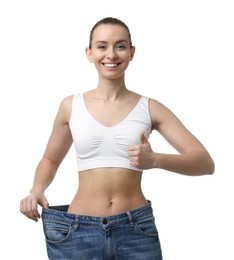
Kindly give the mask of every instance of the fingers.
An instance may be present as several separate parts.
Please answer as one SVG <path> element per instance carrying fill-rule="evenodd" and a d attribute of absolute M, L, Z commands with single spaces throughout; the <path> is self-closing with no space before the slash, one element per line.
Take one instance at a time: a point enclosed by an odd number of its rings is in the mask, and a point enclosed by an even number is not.
<path fill-rule="evenodd" d="M 140 144 L 137 144 L 129 145 L 128 150 L 128 156 L 130 161 L 130 165 L 142 169 L 148 169 L 150 166 L 148 162 L 147 164 L 149 158 L 152 153 L 152 150 L 150 144 L 146 138 L 145 136 L 145 132 L 143 131 L 139 132 Z"/>
<path fill-rule="evenodd" d="M 140 166 L 139 165 L 139 156 L 140 152 L 139 145 L 133 145 L 129 146 L 128 152 L 128 156 L 130 161 L 130 165 L 136 167 Z"/>
<path fill-rule="evenodd" d="M 132 156 L 134 157 L 129 157 L 130 163 L 131 166 L 135 167 L 140 168 L 139 158 L 137 157 Z"/>
<path fill-rule="evenodd" d="M 31 195 L 30 195 L 22 200 L 21 199 L 20 206 L 20 210 L 22 214 L 23 214 L 30 219 L 34 220 L 36 223 L 40 217 L 40 215 L 38 211 L 38 205 L 37 198 Z"/>
<path fill-rule="evenodd" d="M 142 144 L 135 144 L 129 145 L 128 150 L 128 154 L 130 162 L 131 165 L 137 167 L 139 163 L 139 156 L 141 152 L 141 147 L 142 145 L 145 141 L 146 140 L 144 135 L 144 131 L 142 131 L 142 133 L 141 131 L 139 135 L 141 143 Z"/>
<path fill-rule="evenodd" d="M 41 203 L 38 203 L 44 208 L 48 208 L 49 206 L 49 205 L 48 201 L 44 198 Z"/>

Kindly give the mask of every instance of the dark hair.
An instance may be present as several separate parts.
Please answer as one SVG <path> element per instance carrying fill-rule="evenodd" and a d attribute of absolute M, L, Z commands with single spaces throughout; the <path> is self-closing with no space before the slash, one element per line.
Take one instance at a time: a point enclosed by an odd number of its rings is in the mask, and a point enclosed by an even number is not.
<path fill-rule="evenodd" d="M 111 17 L 108 17 L 104 18 L 98 21 L 93 27 L 90 32 L 89 43 L 89 47 L 91 50 L 92 46 L 92 42 L 94 30 L 100 25 L 104 24 L 119 25 L 126 29 L 129 36 L 130 45 L 131 49 L 133 47 L 132 44 L 131 36 L 130 31 L 127 25 L 122 21 L 116 18 Z"/>

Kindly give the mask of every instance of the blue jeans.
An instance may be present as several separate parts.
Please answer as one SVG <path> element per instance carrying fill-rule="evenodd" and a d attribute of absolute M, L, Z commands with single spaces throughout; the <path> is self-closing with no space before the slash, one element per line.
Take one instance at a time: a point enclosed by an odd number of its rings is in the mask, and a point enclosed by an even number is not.
<path fill-rule="evenodd" d="M 67 213 L 68 205 L 60 206 L 54 206 L 42 209 L 42 218 L 43 228 L 46 240 L 46 244 L 48 257 L 52 260 L 66 259 L 83 260 L 162 260 L 162 256 L 160 243 L 151 205 L 150 202 L 142 207 L 122 213 L 105 217 L 97 217 L 72 214 Z"/>

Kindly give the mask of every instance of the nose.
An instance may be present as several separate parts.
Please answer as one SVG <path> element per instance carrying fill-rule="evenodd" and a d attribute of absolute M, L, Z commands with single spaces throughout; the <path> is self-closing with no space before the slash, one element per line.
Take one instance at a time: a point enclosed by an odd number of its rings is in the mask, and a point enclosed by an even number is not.
<path fill-rule="evenodd" d="M 115 59 L 117 56 L 115 48 L 109 48 L 107 55 L 107 58 L 111 59 Z"/>

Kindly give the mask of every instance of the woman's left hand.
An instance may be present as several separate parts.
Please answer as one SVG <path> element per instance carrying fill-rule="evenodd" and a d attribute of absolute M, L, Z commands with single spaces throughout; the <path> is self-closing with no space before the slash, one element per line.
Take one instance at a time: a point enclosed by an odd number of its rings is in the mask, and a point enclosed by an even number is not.
<path fill-rule="evenodd" d="M 130 145 L 128 149 L 128 154 L 130 161 L 131 166 L 138 167 L 136 168 L 143 169 L 149 169 L 154 167 L 155 155 L 155 154 L 152 149 L 150 144 L 146 138 L 145 139 L 144 131 L 142 131 L 139 136 L 140 138 L 141 144 L 138 144 Z"/>

